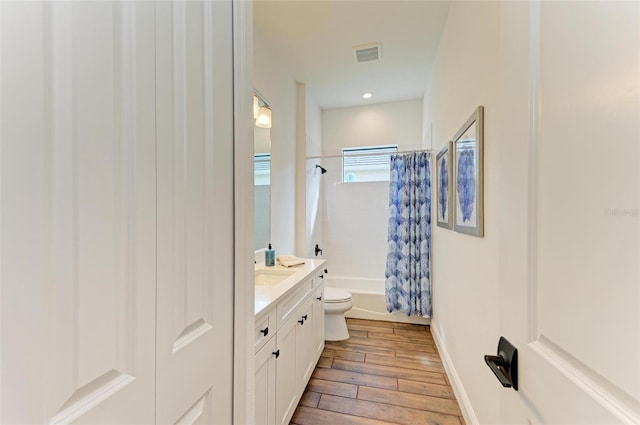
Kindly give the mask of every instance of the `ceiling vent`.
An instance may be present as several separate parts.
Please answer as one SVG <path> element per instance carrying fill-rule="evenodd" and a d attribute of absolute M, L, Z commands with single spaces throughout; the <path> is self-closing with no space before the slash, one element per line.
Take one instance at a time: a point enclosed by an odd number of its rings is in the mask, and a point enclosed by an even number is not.
<path fill-rule="evenodd" d="M 353 47 L 356 63 L 370 62 L 378 60 L 382 58 L 382 43 L 371 43 L 369 44 L 361 45 Z"/>

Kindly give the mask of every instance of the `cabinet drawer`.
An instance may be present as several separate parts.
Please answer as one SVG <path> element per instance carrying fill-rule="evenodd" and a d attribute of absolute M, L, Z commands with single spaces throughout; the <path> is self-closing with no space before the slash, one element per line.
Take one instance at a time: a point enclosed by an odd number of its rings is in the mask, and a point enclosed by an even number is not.
<path fill-rule="evenodd" d="M 282 323 L 289 319 L 298 307 L 303 302 L 306 297 L 313 289 L 314 278 L 309 278 L 301 284 L 294 292 L 278 303 L 277 308 L 277 326 L 280 327 Z"/>
<path fill-rule="evenodd" d="M 264 316 L 256 320 L 254 334 L 254 339 L 255 343 L 254 348 L 254 352 L 256 352 L 275 334 L 277 330 L 276 321 L 276 309 L 273 308 Z"/>

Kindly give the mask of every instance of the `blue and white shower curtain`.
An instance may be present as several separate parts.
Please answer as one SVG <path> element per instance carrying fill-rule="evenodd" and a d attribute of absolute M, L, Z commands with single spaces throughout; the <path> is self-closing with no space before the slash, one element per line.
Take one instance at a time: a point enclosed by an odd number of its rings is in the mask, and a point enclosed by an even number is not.
<path fill-rule="evenodd" d="M 389 196 L 388 247 L 385 288 L 387 308 L 388 312 L 399 311 L 407 315 L 431 316 L 430 252 L 431 224 L 430 156 L 427 151 L 391 156 Z"/>

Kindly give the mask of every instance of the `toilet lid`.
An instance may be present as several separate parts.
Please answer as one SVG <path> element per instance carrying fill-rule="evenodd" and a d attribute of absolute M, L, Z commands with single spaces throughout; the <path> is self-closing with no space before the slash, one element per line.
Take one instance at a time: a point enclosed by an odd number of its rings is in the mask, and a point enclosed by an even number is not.
<path fill-rule="evenodd" d="M 351 294 L 347 291 L 338 288 L 324 287 L 324 297 L 326 303 L 336 303 L 343 302 L 351 300 Z"/>

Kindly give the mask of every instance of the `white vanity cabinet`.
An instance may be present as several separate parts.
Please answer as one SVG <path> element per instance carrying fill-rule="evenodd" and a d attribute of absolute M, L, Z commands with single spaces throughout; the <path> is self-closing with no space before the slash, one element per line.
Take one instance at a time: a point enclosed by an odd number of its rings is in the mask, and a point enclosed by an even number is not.
<path fill-rule="evenodd" d="M 255 412 L 256 424 L 273 424 L 276 422 L 275 399 L 276 393 L 275 389 L 276 365 L 276 339 L 272 338 L 255 354 Z"/>
<path fill-rule="evenodd" d="M 291 318 L 279 329 L 276 336 L 277 342 L 277 349 L 280 354 L 276 361 L 275 397 L 276 401 L 276 424 L 281 425 L 287 425 L 296 407 L 298 396 L 299 384 L 297 362 L 297 358 L 299 357 L 297 340 L 302 338 L 303 328 L 298 329 L 297 318 Z"/>
<path fill-rule="evenodd" d="M 321 354 L 324 347 L 324 329 L 323 280 L 317 277 L 321 271 L 316 267 L 311 270 L 276 301 L 262 310 L 256 317 L 255 392 L 255 423 L 261 425 L 287 425 L 291 418 Z M 269 330 L 264 334 L 268 324 Z"/>
<path fill-rule="evenodd" d="M 309 298 L 301 308 L 299 313 L 300 318 L 297 322 L 296 337 L 296 373 L 298 381 L 297 386 L 304 389 L 315 367 L 316 362 L 314 337 L 313 328 L 315 323 L 314 312 L 315 305 L 311 296 Z"/>
<path fill-rule="evenodd" d="M 319 358 L 324 349 L 325 343 L 324 312 L 324 299 L 323 290 L 324 286 L 320 280 L 320 283 L 312 296 L 312 301 L 314 305 L 313 313 L 314 317 L 312 324 L 313 332 L 313 348 L 316 358 Z"/>

